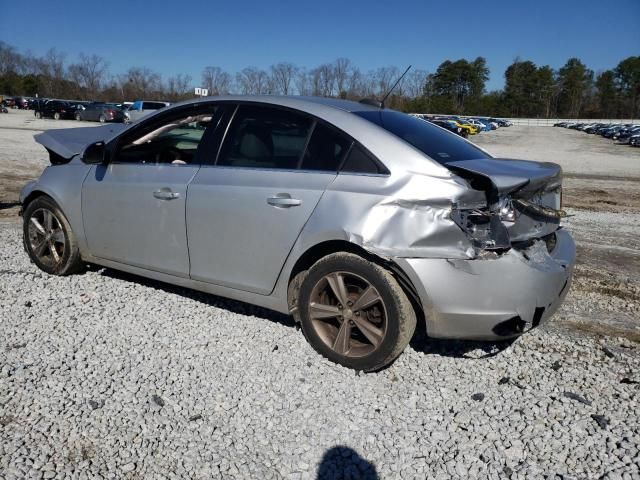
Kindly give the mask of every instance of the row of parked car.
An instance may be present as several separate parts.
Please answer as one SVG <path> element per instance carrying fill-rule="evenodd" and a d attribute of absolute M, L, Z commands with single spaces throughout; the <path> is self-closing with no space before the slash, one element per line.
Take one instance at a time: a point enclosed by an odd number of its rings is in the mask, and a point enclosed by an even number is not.
<path fill-rule="evenodd" d="M 136 120 L 151 112 L 170 105 L 168 102 L 152 101 L 141 101 L 117 103 L 82 101 L 20 97 L 10 97 L 2 99 L 3 111 L 9 108 L 16 109 L 33 109 L 35 118 L 51 118 L 57 120 L 97 121 L 102 123 L 109 122 L 128 122 Z"/>
<path fill-rule="evenodd" d="M 582 131 L 589 134 L 597 134 L 605 138 L 609 138 L 615 141 L 619 144 L 625 144 L 637 147 L 640 147 L 640 124 L 636 124 L 628 123 L 624 124 L 620 123 L 578 123 L 565 121 L 554 124 L 554 127 L 562 127 Z"/>
<path fill-rule="evenodd" d="M 11 108 L 12 109 L 29 109 L 31 102 L 36 99 L 30 99 L 32 98 L 17 96 L 19 97 L 2 97 L 1 102 L 1 106 L 7 109 Z"/>
<path fill-rule="evenodd" d="M 471 135 L 475 135 L 483 131 L 488 131 L 495 130 L 501 127 L 507 127 L 513 124 L 506 120 L 490 117 L 471 117 L 445 116 L 422 114 L 410 114 L 412 115 L 451 131 L 465 138 Z"/>
<path fill-rule="evenodd" d="M 89 102 L 58 100 L 54 99 L 38 102 L 34 107 L 34 114 L 36 118 L 73 119 L 80 121 L 97 121 L 102 123 L 109 122 L 129 122 L 134 121 L 152 112 L 170 105 L 168 102 L 152 101 L 140 101 L 119 103 Z"/>

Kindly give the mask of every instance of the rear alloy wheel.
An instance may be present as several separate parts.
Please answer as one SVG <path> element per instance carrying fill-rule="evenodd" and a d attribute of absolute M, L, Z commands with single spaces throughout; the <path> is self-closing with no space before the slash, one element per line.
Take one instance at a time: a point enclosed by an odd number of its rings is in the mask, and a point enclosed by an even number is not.
<path fill-rule="evenodd" d="M 311 345 L 320 353 L 332 361 L 357 370 L 372 371 L 377 370 L 389 364 L 404 350 L 415 330 L 416 316 L 408 298 L 390 272 L 359 256 L 348 253 L 337 253 L 325 257 L 311 267 L 300 288 L 299 308 L 303 331 Z"/>
<path fill-rule="evenodd" d="M 102 114 L 101 114 L 98 119 L 100 123 L 105 123 L 106 119 L 106 117 Z"/>
<path fill-rule="evenodd" d="M 61 118 L 60 113 L 56 112 L 55 112 L 53 116 L 53 117 L 55 120 L 59 120 Z"/>
<path fill-rule="evenodd" d="M 42 196 L 28 204 L 23 216 L 23 237 L 25 249 L 34 263 L 41 269 L 49 274 L 66 275 L 81 269 L 82 264 L 77 243 L 67 219 L 55 203 L 50 198 Z"/>

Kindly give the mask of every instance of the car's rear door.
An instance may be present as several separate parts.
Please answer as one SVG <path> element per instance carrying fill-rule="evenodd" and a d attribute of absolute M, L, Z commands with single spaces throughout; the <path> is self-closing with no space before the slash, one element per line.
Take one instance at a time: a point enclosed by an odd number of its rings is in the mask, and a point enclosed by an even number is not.
<path fill-rule="evenodd" d="M 133 131 L 123 145 L 117 146 L 112 160 L 106 165 L 93 166 L 83 185 L 82 194 L 82 211 L 85 233 L 91 254 L 97 257 L 179 276 L 189 277 L 189 255 L 186 235 L 185 208 L 187 197 L 187 186 L 200 167 L 206 137 L 219 119 L 214 113 L 215 107 L 203 107 L 196 112 L 182 113 L 177 118 L 173 112 L 165 118 L 153 119 L 154 124 L 146 128 L 146 121 Z M 206 127 L 201 123 L 188 124 L 165 131 L 150 140 L 148 136 L 165 127 L 170 127 L 183 120 L 191 119 L 194 114 L 210 114 Z"/>
<path fill-rule="evenodd" d="M 216 165 L 203 166 L 189 185 L 187 205 L 187 230 L 191 260 L 191 278 L 198 280 L 261 294 L 268 294 L 272 291 L 282 267 L 295 241 L 326 188 L 336 177 L 337 165 L 351 141 L 342 136 L 333 146 L 311 148 L 324 142 L 312 140 L 314 135 L 322 130 L 314 119 L 301 113 L 268 106 L 240 105 L 227 130 Z"/>

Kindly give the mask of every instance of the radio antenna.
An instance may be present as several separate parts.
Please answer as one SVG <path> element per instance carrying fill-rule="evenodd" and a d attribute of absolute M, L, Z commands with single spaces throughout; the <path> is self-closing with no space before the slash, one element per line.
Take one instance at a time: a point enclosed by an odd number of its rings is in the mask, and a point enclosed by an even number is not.
<path fill-rule="evenodd" d="M 406 74 L 410 69 L 413 65 L 409 65 L 402 75 L 400 76 L 391 88 L 386 94 L 381 101 L 381 108 L 384 108 L 384 103 L 386 100 Z"/>

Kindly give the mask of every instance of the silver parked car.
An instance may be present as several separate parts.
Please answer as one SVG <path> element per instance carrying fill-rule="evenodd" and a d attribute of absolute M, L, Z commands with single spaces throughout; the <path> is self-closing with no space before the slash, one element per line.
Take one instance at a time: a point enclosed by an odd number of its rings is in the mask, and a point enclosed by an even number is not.
<path fill-rule="evenodd" d="M 160 109 L 165 108 L 171 104 L 167 102 L 151 101 L 134 101 L 128 108 L 125 112 L 125 120 L 128 122 L 133 122 Z"/>
<path fill-rule="evenodd" d="M 132 124 L 47 131 L 34 137 L 50 152 L 51 166 L 22 190 L 25 249 L 35 264 L 50 274 L 66 275 L 81 269 L 88 262 L 293 314 L 311 345 L 324 356 L 347 367 L 369 371 L 388 365 L 403 351 L 414 333 L 417 319 L 424 319 L 428 336 L 487 340 L 514 337 L 545 321 L 555 312 L 569 290 L 576 253 L 572 237 L 561 226 L 561 168 L 554 164 L 494 158 L 464 139 L 428 122 L 371 104 L 320 98 L 230 96 L 195 100 L 173 105 Z"/>

